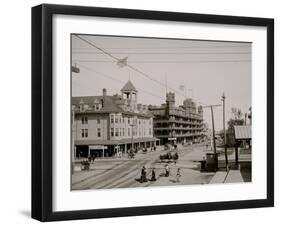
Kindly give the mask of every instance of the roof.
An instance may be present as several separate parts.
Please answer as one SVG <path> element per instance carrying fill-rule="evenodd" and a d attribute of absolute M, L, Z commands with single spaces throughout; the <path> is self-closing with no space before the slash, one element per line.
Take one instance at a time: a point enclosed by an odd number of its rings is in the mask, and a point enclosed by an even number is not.
<path fill-rule="evenodd" d="M 119 95 L 115 95 L 113 96 L 105 96 L 103 107 L 99 110 L 97 111 L 93 109 L 88 109 L 84 111 L 82 111 L 76 110 L 78 111 L 74 114 L 94 113 L 100 114 L 103 113 L 121 113 L 132 116 L 137 116 L 147 118 L 153 117 L 153 114 L 149 111 L 145 113 L 140 113 L 129 111 L 127 111 L 123 110 L 121 106 L 124 105 L 124 99 Z M 97 102 L 98 102 L 102 103 L 103 99 L 103 96 L 80 96 L 78 97 L 72 97 L 72 105 L 76 105 L 77 106 L 81 103 L 89 105 L 91 107 Z"/>
<path fill-rule="evenodd" d="M 251 130 L 251 126 L 249 125 L 245 125 L 243 126 L 234 126 L 235 139 L 238 140 L 247 140 L 252 139 Z"/>
<path fill-rule="evenodd" d="M 102 109 L 98 111 L 100 113 L 117 112 L 123 112 L 123 109 L 115 102 L 120 101 L 118 102 L 123 101 L 120 99 L 119 101 L 118 98 L 120 96 L 114 95 L 116 96 L 105 96 L 104 99 L 104 105 Z M 101 104 L 103 100 L 103 96 L 82 96 L 78 97 L 72 97 L 72 105 L 78 105 L 82 102 L 81 101 L 85 104 L 89 105 L 91 108 L 95 103 L 100 102 Z M 93 110 L 87 110 L 84 112 L 90 112 Z M 97 111 L 93 111 L 93 112 L 97 112 Z"/>
<path fill-rule="evenodd" d="M 130 80 L 123 86 L 124 87 L 120 90 L 123 92 L 129 91 L 133 91 L 137 92 L 137 90 L 134 86 Z"/>

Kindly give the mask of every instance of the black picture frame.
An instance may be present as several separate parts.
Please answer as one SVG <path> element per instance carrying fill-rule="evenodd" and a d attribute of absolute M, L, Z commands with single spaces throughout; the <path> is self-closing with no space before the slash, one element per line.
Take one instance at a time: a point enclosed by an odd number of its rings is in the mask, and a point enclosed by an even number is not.
<path fill-rule="evenodd" d="M 57 5 L 43 4 L 32 8 L 32 218 L 42 221 L 51 221 L 81 219 L 116 217 L 189 212 L 223 210 L 248 208 L 269 207 L 274 206 L 274 19 L 230 16 L 181 13 L 173 12 L 150 11 L 126 9 Z M 98 209 L 88 210 L 78 210 L 55 212 L 52 209 L 52 186 L 53 184 L 52 177 L 52 100 L 53 96 L 52 91 L 52 19 L 55 14 L 89 16 L 117 18 L 138 19 L 188 22 L 218 24 L 255 26 L 262 27 L 266 27 L 267 31 L 267 198 L 254 200 L 217 202 L 186 204 L 178 204 L 121 208 Z"/>

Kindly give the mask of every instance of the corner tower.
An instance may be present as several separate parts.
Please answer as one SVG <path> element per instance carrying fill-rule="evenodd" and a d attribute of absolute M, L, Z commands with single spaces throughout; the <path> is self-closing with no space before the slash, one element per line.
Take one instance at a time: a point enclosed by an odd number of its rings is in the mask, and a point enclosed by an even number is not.
<path fill-rule="evenodd" d="M 127 105 L 131 111 L 136 111 L 137 109 L 137 94 L 138 92 L 130 80 L 122 87 L 121 91 L 123 99 L 125 99 Z"/>

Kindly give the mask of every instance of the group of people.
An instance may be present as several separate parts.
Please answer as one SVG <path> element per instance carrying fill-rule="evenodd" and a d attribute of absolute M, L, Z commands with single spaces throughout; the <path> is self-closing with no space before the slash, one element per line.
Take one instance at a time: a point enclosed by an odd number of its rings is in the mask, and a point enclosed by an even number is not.
<path fill-rule="evenodd" d="M 140 182 L 143 183 L 143 182 L 147 182 L 148 180 L 146 175 L 147 175 L 146 167 L 144 166 L 143 165 L 141 172 Z M 151 177 L 150 181 L 156 181 L 156 179 L 155 168 L 152 168 Z"/>
<path fill-rule="evenodd" d="M 140 181 L 141 183 L 146 182 L 148 181 L 147 177 L 147 173 L 146 168 L 144 165 L 141 170 L 141 174 Z M 169 177 L 170 175 L 170 168 L 168 164 L 166 164 L 165 167 L 165 171 L 164 175 L 165 177 Z M 156 181 L 156 176 L 155 169 L 153 166 L 151 173 L 151 177 L 150 181 Z M 177 168 L 177 172 L 175 178 L 175 182 L 180 182 L 181 172 L 180 173 L 180 168 Z"/>

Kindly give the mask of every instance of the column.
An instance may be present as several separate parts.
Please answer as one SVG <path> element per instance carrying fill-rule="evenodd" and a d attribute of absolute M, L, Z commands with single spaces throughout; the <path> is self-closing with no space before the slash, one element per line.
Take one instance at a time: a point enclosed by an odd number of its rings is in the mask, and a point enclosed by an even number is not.
<path fill-rule="evenodd" d="M 74 161 L 77 157 L 76 152 L 76 146 L 74 146 L 74 157 L 73 159 Z"/>

